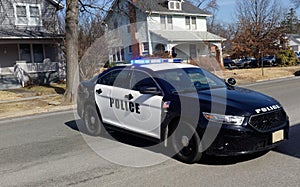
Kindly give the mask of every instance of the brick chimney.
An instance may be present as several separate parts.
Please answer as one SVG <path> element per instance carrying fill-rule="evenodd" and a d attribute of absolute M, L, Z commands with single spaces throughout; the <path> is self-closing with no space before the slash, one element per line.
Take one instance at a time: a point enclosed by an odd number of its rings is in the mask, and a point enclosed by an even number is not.
<path fill-rule="evenodd" d="M 134 59 L 135 59 L 141 56 L 141 52 L 139 40 L 138 42 L 136 38 L 137 26 L 136 7 L 129 2 L 128 1 L 129 5 L 129 13 L 130 27 L 130 31 L 132 47 L 132 55 Z M 138 1 L 136 0 L 130 0 L 134 3 Z"/>

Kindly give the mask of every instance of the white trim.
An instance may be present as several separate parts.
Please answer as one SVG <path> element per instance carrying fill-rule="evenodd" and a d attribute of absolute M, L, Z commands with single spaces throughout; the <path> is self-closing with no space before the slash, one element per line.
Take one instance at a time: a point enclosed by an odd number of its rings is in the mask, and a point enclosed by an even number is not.
<path fill-rule="evenodd" d="M 195 14 L 191 13 L 175 12 L 167 12 L 151 11 L 146 11 L 146 13 L 150 14 L 154 14 L 169 15 L 176 15 L 191 16 L 206 17 L 210 17 L 213 15 L 209 14 Z"/>

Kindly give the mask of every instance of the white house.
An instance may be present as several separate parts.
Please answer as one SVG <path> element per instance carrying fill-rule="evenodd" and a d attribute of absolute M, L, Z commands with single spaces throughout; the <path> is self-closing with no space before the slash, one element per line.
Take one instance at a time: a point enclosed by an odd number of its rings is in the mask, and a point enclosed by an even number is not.
<path fill-rule="evenodd" d="M 295 51 L 300 51 L 300 35 L 298 34 L 289 34 L 288 37 L 288 46 L 291 47 L 292 50 Z"/>
<path fill-rule="evenodd" d="M 145 56 L 151 56 L 160 53 L 166 53 L 173 57 L 180 58 L 184 61 L 188 61 L 201 56 L 215 55 L 220 63 L 222 63 L 222 42 L 226 39 L 208 32 L 206 18 L 210 15 L 187 1 L 179 0 L 115 0 L 112 5 L 110 11 L 104 20 L 107 29 L 106 36 L 108 41 L 110 62 L 118 62 L 123 61 L 127 62 L 133 59 Z M 210 49 L 218 49 L 214 51 Z"/>

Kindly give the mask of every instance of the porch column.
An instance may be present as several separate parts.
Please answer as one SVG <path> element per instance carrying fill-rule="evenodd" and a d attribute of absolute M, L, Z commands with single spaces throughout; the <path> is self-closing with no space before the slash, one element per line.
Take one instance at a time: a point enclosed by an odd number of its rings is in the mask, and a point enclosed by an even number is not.
<path fill-rule="evenodd" d="M 222 52 L 223 47 L 222 49 L 222 43 L 213 43 L 216 47 L 217 45 L 217 47 L 219 51 L 219 57 L 216 58 L 219 58 L 219 61 L 222 68 L 224 68 L 223 55 L 223 50 Z"/>
<path fill-rule="evenodd" d="M 176 44 L 167 44 L 165 47 L 165 48 L 172 56 L 172 48 L 176 46 Z"/>

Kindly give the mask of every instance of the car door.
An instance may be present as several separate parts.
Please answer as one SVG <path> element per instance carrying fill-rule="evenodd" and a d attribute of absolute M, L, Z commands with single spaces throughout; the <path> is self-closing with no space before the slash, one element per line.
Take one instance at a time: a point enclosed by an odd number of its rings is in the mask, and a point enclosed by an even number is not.
<path fill-rule="evenodd" d="M 119 69 L 118 70 L 114 70 L 105 75 L 99 79 L 96 85 L 94 90 L 96 103 L 99 109 L 103 122 L 114 126 L 123 127 L 122 118 L 125 109 L 124 94 L 127 93 L 129 82 L 130 70 Z"/>
<path fill-rule="evenodd" d="M 139 92 L 142 87 L 151 87 L 151 88 L 155 87 L 159 90 L 161 90 L 158 85 L 150 75 L 145 72 L 137 70 L 134 70 L 131 76 L 130 87 L 131 89 L 127 92 L 126 96 L 128 100 L 135 109 L 130 112 L 126 112 L 124 118 L 123 117 L 124 122 L 127 126 L 127 128 L 133 131 L 144 135 L 149 136 L 160 139 L 161 130 L 160 125 L 161 127 L 162 98 L 163 98 L 162 94 L 154 95 L 156 94 L 143 94 Z"/>

